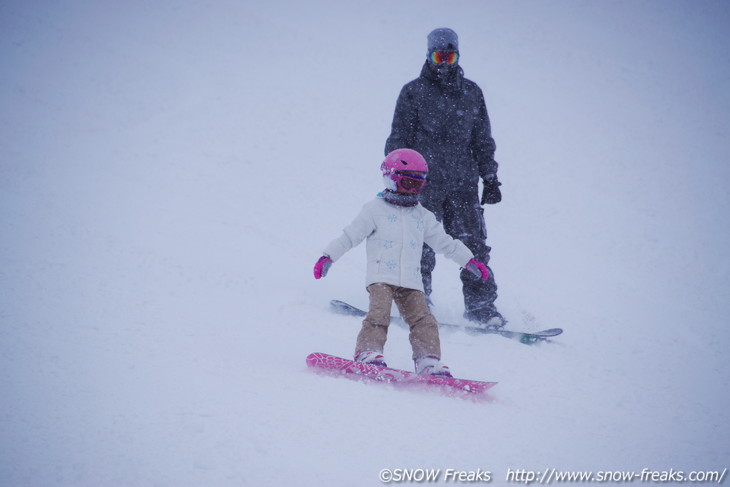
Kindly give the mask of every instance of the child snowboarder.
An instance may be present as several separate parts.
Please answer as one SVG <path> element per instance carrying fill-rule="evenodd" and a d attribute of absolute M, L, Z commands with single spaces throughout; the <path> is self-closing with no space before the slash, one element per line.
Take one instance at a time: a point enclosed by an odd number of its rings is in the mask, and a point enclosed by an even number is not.
<path fill-rule="evenodd" d="M 387 155 L 380 168 L 387 188 L 373 200 L 367 203 L 351 224 L 344 229 L 342 235 L 328 245 L 314 267 L 314 278 L 319 279 L 325 276 L 333 262 L 366 239 L 367 271 L 367 289 L 369 293 L 369 309 L 357 338 L 354 360 L 386 367 L 383 354 L 393 300 L 408 325 L 416 373 L 452 377 L 449 368 L 441 362 L 440 340 L 437 321 L 430 311 L 424 295 L 421 273 L 421 254 L 424 243 L 484 280 L 488 279 L 489 273 L 485 264 L 475 260 L 471 251 L 460 241 L 449 236 L 432 213 L 419 204 L 418 195 L 425 186 L 428 169 L 426 161 L 417 151 L 410 149 L 396 149 Z"/>

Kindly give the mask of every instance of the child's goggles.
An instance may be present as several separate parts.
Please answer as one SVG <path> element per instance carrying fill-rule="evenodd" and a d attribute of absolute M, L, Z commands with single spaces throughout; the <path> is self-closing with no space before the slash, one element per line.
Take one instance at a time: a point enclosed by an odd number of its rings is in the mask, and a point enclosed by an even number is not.
<path fill-rule="evenodd" d="M 441 50 L 439 51 L 432 51 L 429 57 L 430 61 L 434 64 L 447 64 L 452 65 L 457 63 L 459 56 L 458 51 L 445 51 Z"/>
<path fill-rule="evenodd" d="M 398 186 L 403 190 L 409 193 L 418 193 L 422 190 L 426 183 L 426 174 L 428 173 L 417 171 L 395 171 L 395 179 Z"/>

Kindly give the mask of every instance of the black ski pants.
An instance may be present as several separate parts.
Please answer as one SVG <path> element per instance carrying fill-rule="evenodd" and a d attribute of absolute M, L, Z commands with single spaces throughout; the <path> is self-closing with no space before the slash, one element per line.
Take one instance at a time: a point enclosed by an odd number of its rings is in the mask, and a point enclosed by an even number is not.
<path fill-rule="evenodd" d="M 455 239 L 459 239 L 472 251 L 476 259 L 488 265 L 490 258 L 490 247 L 486 244 L 487 234 L 485 221 L 477 190 L 469 191 L 439 191 L 427 186 L 420 196 L 420 201 L 423 206 L 435 214 L 436 218 L 442 223 L 446 232 Z M 497 287 L 492 270 L 489 268 L 489 279 L 485 281 L 465 269 L 460 272 L 466 313 L 479 313 L 489 309 L 494 309 L 494 302 L 497 297 Z M 428 245 L 424 245 L 422 255 L 421 268 L 425 294 L 430 295 L 432 291 L 432 273 L 436 263 L 435 253 Z"/>

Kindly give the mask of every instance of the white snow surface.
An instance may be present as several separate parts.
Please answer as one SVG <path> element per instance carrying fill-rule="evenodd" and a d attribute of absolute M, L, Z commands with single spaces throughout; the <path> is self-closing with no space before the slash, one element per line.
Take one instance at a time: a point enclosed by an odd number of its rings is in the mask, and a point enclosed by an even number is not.
<path fill-rule="evenodd" d="M 730 29 L 730 5 L 724 1 L 572 0 L 300 2 L 72 1 L 0 2 L 0 486 L 378 486 L 381 469 L 412 468 L 492 472 L 492 485 L 506 485 L 509 469 L 578 471 L 721 470 L 730 466 L 730 331 Z M 421 71 L 429 30 L 444 25 L 459 32 L 464 73 L 483 88 L 492 121 L 504 201 L 485 208 L 500 308 L 514 329 L 565 328 L 555 343 L 531 347 L 496 336 L 442 330 L 443 359 L 457 376 L 498 382 L 490 404 L 316 375 L 305 367 L 305 356 L 315 350 L 350 357 L 360 320 L 330 313 L 330 298 L 366 307 L 364 246 L 349 252 L 322 281 L 314 281 L 311 268 L 325 246 L 382 187 L 378 169 L 399 89 Z M 460 321 L 463 305 L 457 267 L 441 258 L 435 274 L 435 312 L 444 321 Z M 406 331 L 393 326 L 385 351 L 391 367 L 412 368 Z"/>

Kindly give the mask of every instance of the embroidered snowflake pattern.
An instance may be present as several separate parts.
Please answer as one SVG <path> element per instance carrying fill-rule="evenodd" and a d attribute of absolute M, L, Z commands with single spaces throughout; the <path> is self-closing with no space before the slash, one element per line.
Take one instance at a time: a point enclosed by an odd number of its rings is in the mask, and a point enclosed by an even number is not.
<path fill-rule="evenodd" d="M 398 266 L 397 262 L 393 261 L 395 260 L 390 260 L 385 263 L 385 264 L 387 268 L 391 270 L 395 270 Z"/>
<path fill-rule="evenodd" d="M 389 222 L 394 223 L 398 221 L 398 216 L 394 214 L 389 214 L 387 218 Z"/>
<path fill-rule="evenodd" d="M 415 240 L 411 240 L 409 243 L 409 247 L 412 249 L 414 249 L 416 248 L 418 244 Z"/>
<path fill-rule="evenodd" d="M 425 222 L 422 220 L 420 219 L 416 221 L 416 228 L 419 230 L 424 230 L 425 228 Z"/>
<path fill-rule="evenodd" d="M 383 245 L 385 249 L 391 249 L 395 246 L 394 241 L 389 240 L 385 240 L 387 241 L 384 241 L 384 245 Z"/>

